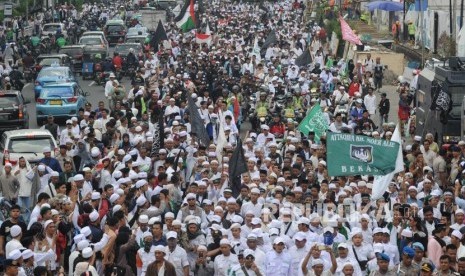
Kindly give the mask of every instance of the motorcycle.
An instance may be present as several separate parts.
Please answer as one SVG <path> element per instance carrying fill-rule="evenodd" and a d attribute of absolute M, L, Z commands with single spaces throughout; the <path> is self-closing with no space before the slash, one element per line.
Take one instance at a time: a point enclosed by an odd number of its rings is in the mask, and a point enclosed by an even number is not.
<path fill-rule="evenodd" d="M 131 80 L 135 77 L 136 73 L 135 66 L 133 65 L 128 65 L 126 72 L 126 74 L 125 75 Z"/>
<path fill-rule="evenodd" d="M 34 67 L 30 67 L 32 68 L 25 68 L 23 71 L 24 78 L 27 83 L 28 83 L 35 79 L 35 74 L 34 70 L 35 71 Z"/>
<path fill-rule="evenodd" d="M 100 73 L 100 80 L 102 85 L 103 83 L 103 86 L 105 86 L 107 81 L 111 78 L 108 77 L 114 72 L 110 71 L 104 71 Z"/>

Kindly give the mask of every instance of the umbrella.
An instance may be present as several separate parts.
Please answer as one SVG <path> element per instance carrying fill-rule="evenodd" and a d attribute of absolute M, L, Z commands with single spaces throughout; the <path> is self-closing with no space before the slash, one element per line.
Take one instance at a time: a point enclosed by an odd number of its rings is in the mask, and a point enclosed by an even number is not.
<path fill-rule="evenodd" d="M 368 9 L 370 12 L 375 10 L 376 9 L 387 11 L 403 11 L 404 8 L 403 3 L 398 2 L 386 1 L 374 1 L 376 2 L 372 2 L 367 5 Z"/>

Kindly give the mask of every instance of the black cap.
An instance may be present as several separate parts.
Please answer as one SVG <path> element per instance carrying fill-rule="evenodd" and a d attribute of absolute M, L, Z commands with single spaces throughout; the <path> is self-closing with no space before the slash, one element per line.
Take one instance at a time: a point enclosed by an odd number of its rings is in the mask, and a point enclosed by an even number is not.
<path fill-rule="evenodd" d="M 19 266 L 17 262 L 14 260 L 10 259 L 6 259 L 4 262 L 4 266 L 6 267 L 13 266 Z"/>

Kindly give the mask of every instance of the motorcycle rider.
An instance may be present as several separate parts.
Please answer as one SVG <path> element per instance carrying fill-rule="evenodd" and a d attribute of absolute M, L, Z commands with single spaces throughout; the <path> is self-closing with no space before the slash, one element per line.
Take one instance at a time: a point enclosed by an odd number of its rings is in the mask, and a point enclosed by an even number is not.
<path fill-rule="evenodd" d="M 115 71 L 115 67 L 112 61 L 112 58 L 111 57 L 107 57 L 107 59 L 103 62 L 102 67 L 103 71 L 105 72 L 109 72 L 109 71 L 113 72 Z"/>
<path fill-rule="evenodd" d="M 12 86 L 20 91 L 23 89 L 24 85 L 24 83 L 20 80 L 23 79 L 23 74 L 18 70 L 18 66 L 16 65 L 15 64 L 12 68 L 12 70 L 9 75 L 10 79 L 11 77 L 11 82 Z"/>
<path fill-rule="evenodd" d="M 272 133 L 277 138 L 282 138 L 284 135 L 286 128 L 286 127 L 282 121 L 281 122 L 281 118 L 280 114 L 276 113 L 275 113 L 273 117 L 273 121 L 270 125 L 270 133 Z"/>
<path fill-rule="evenodd" d="M 134 49 L 130 47 L 129 52 L 126 58 L 127 67 L 136 66 L 137 64 L 137 59 L 134 53 Z"/>
<path fill-rule="evenodd" d="M 267 116 L 269 107 L 270 106 L 268 100 L 267 102 L 266 92 L 260 92 L 259 101 L 256 102 L 255 109 L 255 116 L 257 119 L 255 122 L 254 129 L 256 129 L 258 128 L 260 124 L 259 119 Z"/>
<path fill-rule="evenodd" d="M 286 101 L 283 112 L 286 119 L 291 119 L 295 118 L 295 107 L 293 101 L 293 99 L 291 95 L 287 95 L 286 97 Z"/>
<path fill-rule="evenodd" d="M 23 64 L 23 68 L 28 68 L 28 69 L 34 66 L 35 62 L 34 58 L 33 57 L 31 52 L 29 50 L 26 55 L 22 60 Z"/>
<path fill-rule="evenodd" d="M 116 75 L 118 75 L 122 68 L 122 61 L 123 63 L 121 56 L 120 57 L 119 53 L 115 52 L 114 55 L 113 59 L 112 61 L 116 71 Z"/>

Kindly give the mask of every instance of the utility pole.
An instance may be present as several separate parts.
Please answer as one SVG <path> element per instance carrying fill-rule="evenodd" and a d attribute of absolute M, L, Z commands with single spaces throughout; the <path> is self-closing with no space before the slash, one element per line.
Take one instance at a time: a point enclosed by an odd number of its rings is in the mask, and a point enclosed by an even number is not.
<path fill-rule="evenodd" d="M 455 52 L 450 54 L 454 56 L 456 55 L 456 49 L 457 29 L 457 0 L 453 0 L 452 15 L 453 19 L 451 22 L 452 28 L 453 26 L 452 36 L 452 40 L 455 45 L 454 46 Z"/>
<path fill-rule="evenodd" d="M 423 2 L 422 0 L 419 1 L 420 7 L 420 20 L 421 32 L 420 30 L 421 36 L 421 66 L 423 69 L 424 65 L 424 59 L 425 43 L 425 39 L 424 20 L 424 11 L 422 6 Z"/>

